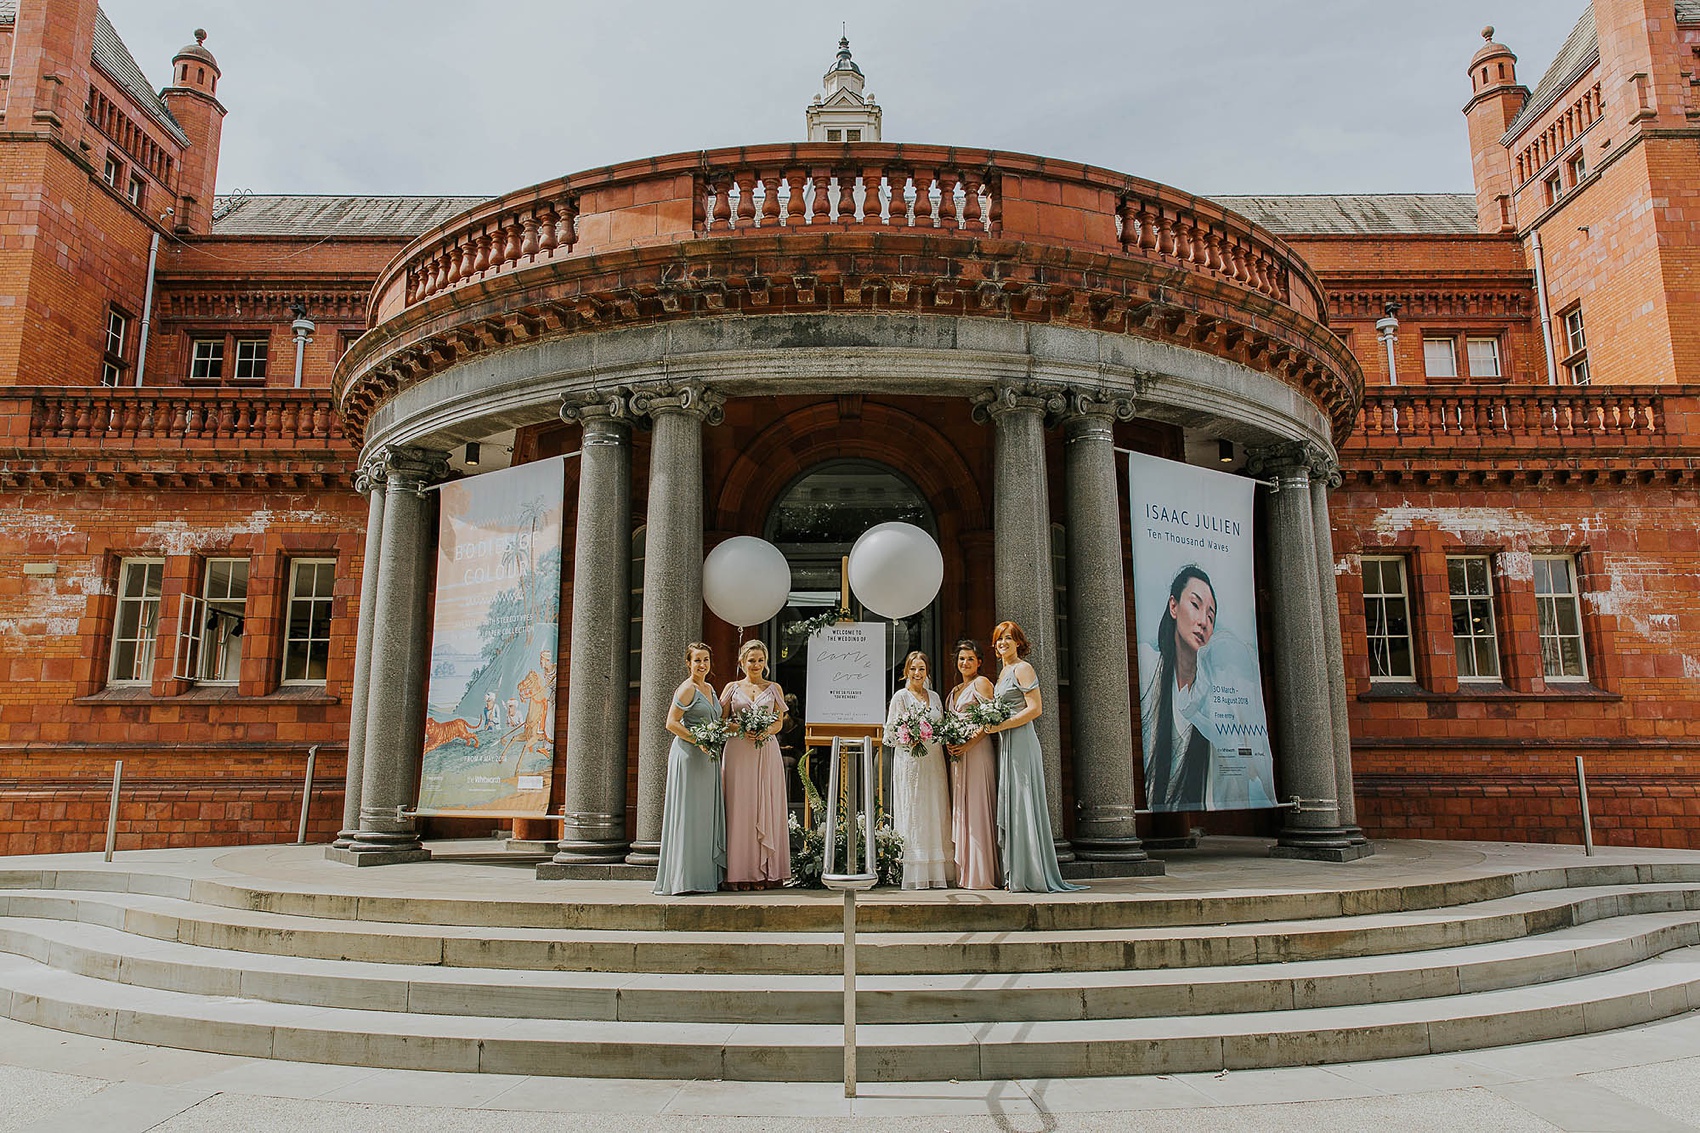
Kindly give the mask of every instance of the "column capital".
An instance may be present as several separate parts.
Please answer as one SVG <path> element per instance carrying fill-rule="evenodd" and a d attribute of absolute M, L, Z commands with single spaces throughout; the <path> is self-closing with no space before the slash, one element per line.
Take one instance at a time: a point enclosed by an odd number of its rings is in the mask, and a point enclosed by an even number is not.
<path fill-rule="evenodd" d="M 371 481 L 384 483 L 388 491 L 398 493 L 411 491 L 421 495 L 428 486 L 446 479 L 451 470 L 446 452 L 420 448 L 397 446 L 384 446 L 376 450 L 362 472 Z"/>
<path fill-rule="evenodd" d="M 667 413 L 695 414 L 708 425 L 719 425 L 724 419 L 725 395 L 699 382 L 688 381 L 641 387 L 633 391 L 628 402 L 629 412 L 635 417 L 652 417 Z"/>
<path fill-rule="evenodd" d="M 628 403 L 628 392 L 623 388 L 565 394 L 562 398 L 559 415 L 564 422 L 581 424 L 587 432 L 604 431 L 610 426 L 629 427 L 631 412 Z"/>
<path fill-rule="evenodd" d="M 1338 467 L 1329 453 L 1314 443 L 1303 441 L 1288 441 L 1252 448 L 1248 454 L 1247 469 L 1253 476 L 1268 476 L 1283 481 L 1308 481 L 1314 477 L 1326 478 L 1330 471 Z"/>
<path fill-rule="evenodd" d="M 981 391 L 972 398 L 974 420 L 983 423 L 1014 414 L 1036 414 L 1042 417 L 1054 417 L 1064 412 L 1069 405 L 1066 388 L 1028 383 L 1006 383 Z"/>
<path fill-rule="evenodd" d="M 354 487 L 357 493 L 366 497 L 374 490 L 382 486 L 387 477 L 387 472 L 383 458 L 384 450 L 380 449 L 375 453 L 360 463 L 354 478 Z"/>
<path fill-rule="evenodd" d="M 1102 388 L 1070 388 L 1064 392 L 1066 404 L 1057 417 L 1069 436 L 1088 435 L 1100 430 L 1107 431 L 1114 421 L 1132 421 L 1136 414 L 1136 403 L 1132 396 L 1117 394 Z"/>

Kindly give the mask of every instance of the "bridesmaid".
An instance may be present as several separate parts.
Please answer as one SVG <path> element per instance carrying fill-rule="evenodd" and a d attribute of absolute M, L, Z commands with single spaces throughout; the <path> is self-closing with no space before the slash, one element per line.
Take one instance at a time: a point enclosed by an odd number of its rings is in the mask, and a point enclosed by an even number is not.
<path fill-rule="evenodd" d="M 1002 666 L 996 688 L 996 700 L 1013 712 L 1007 719 L 984 730 L 999 735 L 1000 769 L 998 780 L 997 812 L 1006 886 L 1012 892 L 1048 892 L 1077 891 L 1085 889 L 1061 878 L 1049 820 L 1042 754 L 1032 722 L 1043 713 L 1036 672 L 1024 658 L 1030 647 L 1019 624 L 1005 620 L 994 629 L 993 649 Z"/>
<path fill-rule="evenodd" d="M 687 726 L 715 719 L 719 713 L 714 691 L 708 682 L 712 654 L 708 645 L 697 641 L 687 646 L 685 658 L 689 674 L 674 693 L 665 728 L 676 737 L 670 749 L 655 893 L 668 895 L 717 891 L 724 877 L 726 865 L 726 830 L 718 760 L 693 740 Z"/>
<path fill-rule="evenodd" d="M 726 718 L 760 704 L 776 712 L 776 722 L 759 735 L 733 738 L 726 745 L 721 771 L 726 823 L 726 886 L 735 889 L 779 888 L 791 875 L 788 819 L 783 761 L 775 737 L 784 724 L 786 708 L 781 686 L 767 679 L 767 649 L 760 640 L 750 640 L 741 647 L 737 658 L 745 678 L 727 684 L 719 700 Z"/>
<path fill-rule="evenodd" d="M 996 821 L 997 791 L 996 757 L 992 742 L 983 734 L 976 734 L 968 743 L 950 748 L 953 764 L 952 787 L 952 831 L 958 883 L 962 889 L 994 889 L 1000 886 Z M 948 705 L 951 712 L 965 713 L 973 704 L 994 699 L 993 684 L 981 674 L 983 659 L 978 642 L 964 638 L 955 646 L 956 666 L 962 681 L 949 692 Z"/>
<path fill-rule="evenodd" d="M 930 687 L 928 658 L 917 650 L 906 657 L 904 668 L 907 683 L 891 697 L 884 739 L 885 746 L 892 754 L 892 787 L 894 828 L 904 841 L 902 889 L 950 888 L 956 877 L 951 847 L 948 775 L 941 743 L 917 739 L 916 747 L 905 749 L 897 742 L 897 716 L 911 711 L 942 716 L 942 701 Z"/>

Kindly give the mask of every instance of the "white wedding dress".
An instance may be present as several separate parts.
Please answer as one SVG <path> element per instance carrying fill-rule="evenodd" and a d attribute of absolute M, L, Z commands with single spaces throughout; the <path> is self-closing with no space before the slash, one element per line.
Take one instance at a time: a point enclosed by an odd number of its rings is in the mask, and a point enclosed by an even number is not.
<path fill-rule="evenodd" d="M 935 716 L 942 715 L 942 701 L 937 693 L 929 690 L 926 703 L 903 687 L 891 699 L 884 742 L 892 762 L 892 805 L 894 829 L 904 840 L 902 889 L 949 888 L 955 884 L 955 866 L 952 842 L 947 761 L 942 744 L 936 742 L 922 745 L 915 754 L 894 744 L 897 718 L 902 712 L 929 709 Z"/>

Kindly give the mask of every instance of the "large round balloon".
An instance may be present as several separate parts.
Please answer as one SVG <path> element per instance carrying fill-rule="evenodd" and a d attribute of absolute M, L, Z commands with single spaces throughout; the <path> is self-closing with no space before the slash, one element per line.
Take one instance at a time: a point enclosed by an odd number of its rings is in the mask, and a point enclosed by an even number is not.
<path fill-rule="evenodd" d="M 905 618 L 925 608 L 938 594 L 943 578 L 943 557 L 938 545 L 928 533 L 914 525 L 902 522 L 887 522 L 869 529 L 857 541 L 850 552 L 848 568 L 850 586 L 864 606 L 885 617 L 893 619 Z"/>
<path fill-rule="evenodd" d="M 738 627 L 759 625 L 779 612 L 786 603 L 791 588 L 791 572 L 785 557 L 773 544 L 757 537 L 739 536 L 720 543 L 706 557 L 703 567 L 703 592 L 705 604 L 721 619 Z"/>

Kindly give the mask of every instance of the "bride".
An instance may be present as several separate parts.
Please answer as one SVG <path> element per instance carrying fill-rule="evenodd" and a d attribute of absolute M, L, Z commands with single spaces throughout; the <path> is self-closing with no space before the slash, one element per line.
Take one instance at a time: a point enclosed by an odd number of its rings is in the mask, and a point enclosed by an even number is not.
<path fill-rule="evenodd" d="M 942 700 L 929 684 L 929 665 L 925 654 L 917 651 L 906 656 L 904 668 L 906 683 L 891 698 L 883 744 L 892 755 L 894 829 L 903 838 L 903 889 L 946 888 L 955 884 L 955 863 L 951 844 L 948 776 L 942 743 L 914 733 L 903 734 L 902 717 L 930 719 L 935 727 L 943 714 Z"/>

